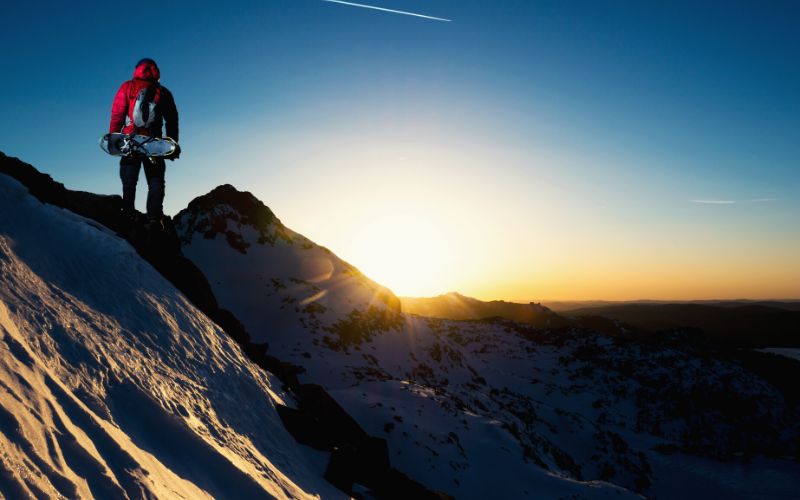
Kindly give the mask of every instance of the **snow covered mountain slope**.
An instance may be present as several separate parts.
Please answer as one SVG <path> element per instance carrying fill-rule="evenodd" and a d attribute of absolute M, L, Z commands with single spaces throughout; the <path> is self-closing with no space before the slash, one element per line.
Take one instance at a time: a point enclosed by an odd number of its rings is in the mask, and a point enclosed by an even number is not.
<path fill-rule="evenodd" d="M 322 479 L 326 457 L 297 445 L 277 416 L 274 405 L 285 402 L 274 380 L 247 360 L 237 345 L 121 239 L 101 225 L 59 208 L 38 202 L 19 182 L 0 174 L 0 493 L 8 498 L 206 498 L 278 498 L 341 497 L 341 493 Z"/>
<path fill-rule="evenodd" d="M 247 327 L 254 342 L 269 340 L 270 345 L 280 344 L 286 348 L 296 343 L 295 334 L 305 328 L 315 330 L 346 315 L 371 314 L 392 321 L 400 310 L 400 302 L 391 291 L 368 279 L 354 267 L 340 259 L 327 249 L 286 228 L 264 204 L 248 193 L 239 192 L 230 185 L 223 185 L 204 196 L 198 197 L 175 217 L 176 228 L 186 255 L 197 264 L 206 264 L 203 270 L 212 286 L 220 304 L 236 304 L 234 314 L 238 317 L 247 317 L 251 320 Z M 253 286 L 239 287 L 240 282 Z"/>
<path fill-rule="evenodd" d="M 199 199 L 175 217 L 184 252 L 206 275 L 222 307 L 231 310 L 257 340 L 269 342 L 272 354 L 305 368 L 302 381 L 320 384 L 371 434 L 387 438 L 392 464 L 427 486 L 463 498 L 613 498 L 674 495 L 677 485 L 730 499 L 788 495 L 800 488 L 800 469 L 795 461 L 776 457 L 797 457 L 800 447 L 797 405 L 762 377 L 745 369 L 731 353 L 712 352 L 680 332 L 657 339 L 639 338 L 614 321 L 572 322 L 565 327 L 544 329 L 503 320 L 452 321 L 402 314 L 380 295 L 384 291 L 325 250 L 281 225 L 270 211 L 251 196 L 224 186 Z M 755 490 L 749 478 L 775 478 Z M 305 272 L 305 261 L 329 260 L 309 267 L 327 272 Z M 339 286 L 342 275 L 354 279 Z M 744 456 L 751 465 L 737 463 Z"/>

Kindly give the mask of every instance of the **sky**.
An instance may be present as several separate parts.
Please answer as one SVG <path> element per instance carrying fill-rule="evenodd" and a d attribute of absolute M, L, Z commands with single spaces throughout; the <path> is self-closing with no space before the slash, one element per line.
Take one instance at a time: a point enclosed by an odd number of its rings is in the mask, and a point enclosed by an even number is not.
<path fill-rule="evenodd" d="M 286 225 L 330 249 L 400 295 L 428 296 L 455 290 L 477 298 L 510 300 L 800 298 L 800 38 L 798 2 L 693 2 L 485 0 L 368 0 L 360 3 L 442 19 L 433 19 L 318 0 L 262 0 L 254 2 L 42 2 L 34 0 L 5 5 L 0 20 L 0 42 L 4 48 L 0 86 L 0 150 L 29 162 L 72 189 L 119 194 L 118 163 L 96 145 L 107 128 L 113 95 L 141 57 L 153 57 L 161 67 L 162 83 L 173 92 L 181 115 L 181 160 L 168 162 L 166 212 L 174 215 L 194 198 L 225 182 L 251 192 L 267 204 Z M 146 189 L 141 184 L 136 206 L 143 211 Z"/>

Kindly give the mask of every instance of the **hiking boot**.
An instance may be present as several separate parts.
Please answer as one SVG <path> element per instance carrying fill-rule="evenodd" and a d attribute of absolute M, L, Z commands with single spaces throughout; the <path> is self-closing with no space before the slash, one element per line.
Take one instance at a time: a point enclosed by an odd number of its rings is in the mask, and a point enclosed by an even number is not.
<path fill-rule="evenodd" d="M 162 217 L 149 217 L 146 226 L 147 230 L 153 232 L 165 232 L 165 226 Z"/>

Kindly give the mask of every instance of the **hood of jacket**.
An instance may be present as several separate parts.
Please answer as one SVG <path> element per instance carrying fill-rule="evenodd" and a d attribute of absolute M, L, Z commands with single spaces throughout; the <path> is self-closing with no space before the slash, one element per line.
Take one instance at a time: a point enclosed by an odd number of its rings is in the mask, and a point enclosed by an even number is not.
<path fill-rule="evenodd" d="M 145 80 L 154 83 L 158 82 L 160 79 L 160 73 L 159 69 L 156 65 L 151 62 L 143 62 L 136 67 L 133 75 L 134 79 Z"/>

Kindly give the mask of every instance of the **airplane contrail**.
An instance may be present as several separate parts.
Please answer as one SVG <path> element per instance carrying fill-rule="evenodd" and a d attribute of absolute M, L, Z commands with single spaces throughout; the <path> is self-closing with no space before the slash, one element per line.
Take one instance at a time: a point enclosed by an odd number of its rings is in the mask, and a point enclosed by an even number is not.
<path fill-rule="evenodd" d="M 352 6 L 393 13 L 417 17 L 431 20 L 447 22 L 451 22 L 452 20 L 404 11 L 390 9 L 376 6 L 356 3 L 340 0 L 321 0 L 326 2 L 335 3 Z"/>
<path fill-rule="evenodd" d="M 727 205 L 732 204 L 736 204 L 737 202 L 736 200 L 720 199 L 694 199 L 690 201 L 693 203 L 704 204 Z"/>

